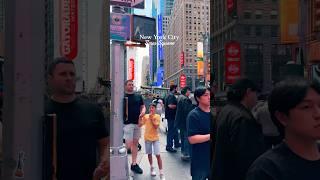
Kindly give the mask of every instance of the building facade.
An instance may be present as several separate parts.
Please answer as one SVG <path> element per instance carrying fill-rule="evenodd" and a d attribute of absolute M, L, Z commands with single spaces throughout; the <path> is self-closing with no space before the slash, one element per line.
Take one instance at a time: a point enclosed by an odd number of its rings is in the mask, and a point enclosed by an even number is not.
<path fill-rule="evenodd" d="M 165 78 L 164 82 L 167 87 L 171 84 L 175 84 L 179 86 L 180 78 L 180 74 L 185 74 L 187 78 L 186 84 L 194 89 L 197 85 L 199 81 L 197 75 L 197 67 L 196 63 L 197 55 L 197 42 L 202 42 L 205 34 L 210 32 L 209 20 L 210 10 L 210 0 L 176 0 L 174 4 L 168 25 L 167 29 L 164 36 L 167 38 L 167 41 L 174 42 L 174 45 L 164 45 L 164 66 Z M 183 55 L 184 59 L 183 65 L 180 64 L 180 59 Z"/>
<path fill-rule="evenodd" d="M 223 91 L 229 85 L 225 83 L 225 44 L 230 41 L 236 41 L 240 43 L 241 59 L 241 76 L 250 78 L 258 84 L 262 91 L 270 91 L 273 83 L 277 81 L 279 74 L 279 67 L 285 64 L 292 59 L 291 52 L 291 45 L 284 45 L 280 44 L 280 33 L 279 25 L 280 21 L 279 14 L 279 0 L 268 0 L 264 1 L 260 0 L 243 0 L 233 1 L 236 3 L 236 7 L 232 13 L 228 13 L 226 0 L 214 0 L 213 11 L 213 20 L 214 32 L 212 36 L 213 40 L 213 50 L 214 80 L 218 90 Z"/>

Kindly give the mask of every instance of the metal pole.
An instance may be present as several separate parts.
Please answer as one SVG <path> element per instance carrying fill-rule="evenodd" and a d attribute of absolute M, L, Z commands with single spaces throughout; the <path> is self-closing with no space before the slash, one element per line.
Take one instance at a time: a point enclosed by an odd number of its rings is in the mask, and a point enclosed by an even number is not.
<path fill-rule="evenodd" d="M 4 155 L 1 179 L 8 180 L 13 180 L 20 176 L 28 180 L 42 180 L 42 119 L 44 112 L 44 89 L 45 85 L 44 80 L 45 44 L 45 1 L 41 0 L 7 0 L 5 4 L 6 17 L 5 34 L 5 38 L 4 87 L 4 99 L 3 138 Z"/>
<path fill-rule="evenodd" d="M 110 166 L 111 174 L 110 178 L 117 180 L 127 180 L 129 177 L 128 165 L 127 154 L 126 149 L 123 144 L 123 113 L 124 81 L 124 59 L 125 61 L 124 54 L 124 45 L 116 42 L 112 42 L 111 49 L 112 53 L 111 55 L 112 73 L 111 96 L 111 135 L 110 158 Z"/>

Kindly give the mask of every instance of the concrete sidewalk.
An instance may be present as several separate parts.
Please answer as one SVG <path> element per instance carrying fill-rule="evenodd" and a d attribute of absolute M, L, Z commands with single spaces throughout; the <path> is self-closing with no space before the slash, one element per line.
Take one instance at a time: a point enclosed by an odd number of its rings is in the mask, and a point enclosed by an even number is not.
<path fill-rule="evenodd" d="M 176 149 L 178 151 L 175 153 L 170 153 L 165 150 L 166 142 L 166 140 L 165 123 L 161 122 L 160 129 L 160 148 L 161 156 L 163 164 L 163 170 L 165 177 L 166 180 L 178 180 L 176 179 L 190 180 L 192 179 L 190 175 L 190 162 L 186 162 L 181 160 L 181 155 L 180 148 Z M 158 176 L 152 177 L 150 171 L 150 166 L 148 160 L 147 154 L 145 154 L 144 143 L 144 138 L 143 140 L 144 134 L 144 126 L 142 129 L 142 136 L 140 140 L 140 144 L 142 145 L 142 149 L 138 152 L 137 162 L 139 165 L 143 170 L 143 174 L 134 174 L 130 169 L 131 160 L 131 156 L 130 154 L 128 155 L 129 171 L 131 179 L 136 180 L 160 180 L 158 165 L 157 166 L 157 161 L 155 156 L 153 156 L 153 165 L 155 168 Z"/>

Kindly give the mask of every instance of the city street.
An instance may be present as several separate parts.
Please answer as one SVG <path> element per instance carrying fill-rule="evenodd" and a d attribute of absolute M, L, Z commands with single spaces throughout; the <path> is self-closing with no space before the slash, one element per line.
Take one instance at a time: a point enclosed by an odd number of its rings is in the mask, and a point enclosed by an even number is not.
<path fill-rule="evenodd" d="M 160 129 L 160 134 L 161 156 L 163 163 L 163 167 L 165 178 L 167 180 L 177 180 L 175 179 L 191 180 L 190 171 L 190 162 L 186 162 L 181 160 L 180 157 L 181 156 L 180 152 L 180 148 L 176 149 L 178 153 L 170 153 L 165 150 L 166 142 L 165 123 L 161 122 Z M 137 162 L 139 165 L 143 170 L 143 174 L 135 174 L 130 170 L 129 170 L 130 176 L 132 180 L 159 180 L 160 178 L 156 158 L 157 157 L 153 156 L 153 164 L 156 169 L 157 175 L 158 176 L 152 177 L 150 174 L 150 166 L 148 160 L 147 154 L 145 154 L 144 145 L 143 132 L 144 134 L 144 127 L 142 127 L 142 138 L 140 139 L 140 143 L 142 146 L 141 152 L 140 150 L 138 154 Z M 129 169 L 130 169 L 131 156 L 129 153 L 128 157 L 129 165 Z"/>

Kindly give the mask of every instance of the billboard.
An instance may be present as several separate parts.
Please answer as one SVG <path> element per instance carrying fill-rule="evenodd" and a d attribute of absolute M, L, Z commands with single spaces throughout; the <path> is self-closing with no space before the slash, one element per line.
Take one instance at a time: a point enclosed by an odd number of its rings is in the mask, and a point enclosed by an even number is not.
<path fill-rule="evenodd" d="M 203 42 L 197 42 L 197 55 L 198 61 L 203 61 Z"/>
<path fill-rule="evenodd" d="M 186 87 L 186 82 L 187 78 L 186 75 L 182 74 L 180 76 L 180 88 L 182 88 Z"/>
<path fill-rule="evenodd" d="M 157 38 L 158 44 L 157 43 L 158 49 L 158 60 L 161 61 L 164 59 L 163 56 L 163 48 L 162 44 L 163 40 L 162 39 L 163 35 L 162 28 L 162 16 L 160 13 L 157 17 L 157 30 L 158 34 L 157 34 L 159 38 Z"/>
<path fill-rule="evenodd" d="M 197 61 L 197 75 L 199 76 L 203 76 L 204 74 L 204 61 Z"/>
<path fill-rule="evenodd" d="M 225 66 L 225 83 L 227 84 L 231 84 L 241 76 L 241 60 L 240 62 L 241 56 L 240 45 L 239 43 L 234 41 L 231 41 L 225 44 L 225 59 L 226 57 Z"/>
<path fill-rule="evenodd" d="M 297 43 L 299 40 L 298 32 L 299 14 L 299 0 L 281 0 L 280 3 L 280 42 L 285 44 L 292 43 Z"/>
<path fill-rule="evenodd" d="M 60 52 L 61 56 L 65 57 L 71 60 L 75 59 L 78 53 L 78 0 L 60 0 L 60 9 L 59 7 L 60 14 L 59 19 L 60 27 L 59 31 L 60 37 Z"/>
<path fill-rule="evenodd" d="M 135 8 L 144 9 L 144 0 L 110 0 L 110 5 L 119 6 L 127 7 L 131 8 Z"/>
<path fill-rule="evenodd" d="M 110 16 L 110 38 L 111 40 L 122 41 L 126 41 L 130 39 L 130 15 L 124 14 L 115 13 L 111 13 Z"/>
<path fill-rule="evenodd" d="M 132 21 L 131 41 L 141 42 L 152 41 L 156 41 L 156 20 L 153 18 L 143 16 L 133 15 L 132 16 Z"/>

